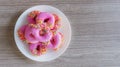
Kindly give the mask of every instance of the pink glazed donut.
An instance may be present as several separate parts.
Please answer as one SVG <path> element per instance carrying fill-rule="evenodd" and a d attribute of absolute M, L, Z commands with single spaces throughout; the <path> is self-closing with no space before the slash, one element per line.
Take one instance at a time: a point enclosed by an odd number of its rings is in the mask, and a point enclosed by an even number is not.
<path fill-rule="evenodd" d="M 54 26 L 55 21 L 55 17 L 50 13 L 46 12 L 40 12 L 40 13 L 36 18 L 36 22 L 42 24 L 40 23 L 45 23 L 51 28 L 55 27 Z"/>
<path fill-rule="evenodd" d="M 33 27 L 29 25 L 27 25 L 25 32 L 25 36 L 26 40 L 30 43 L 35 43 L 39 42 L 36 38 L 36 36 L 34 35 L 38 34 L 36 33 L 40 31 L 38 29 Z"/>
<path fill-rule="evenodd" d="M 33 54 L 38 56 L 43 54 L 46 53 L 47 49 L 46 50 L 46 45 L 44 45 L 41 43 L 36 43 L 34 44 L 29 44 L 29 49 L 31 52 Z"/>
<path fill-rule="evenodd" d="M 48 48 L 53 48 L 55 50 L 59 49 L 61 45 L 62 40 L 62 36 L 61 33 L 56 33 L 52 38 L 50 41 L 50 45 L 49 43 Z"/>
<path fill-rule="evenodd" d="M 24 34 L 25 36 L 25 30 L 27 26 L 28 25 L 23 25 L 23 27 L 22 25 L 18 31 L 18 34 L 21 40 L 25 40 Z"/>
<path fill-rule="evenodd" d="M 19 31 L 24 34 L 25 32 L 25 28 L 26 30 L 27 25 L 24 25 L 20 27 Z"/>
<path fill-rule="evenodd" d="M 36 28 L 32 26 L 29 24 L 26 28 L 25 33 L 25 37 L 28 42 L 33 43 L 41 42 L 45 42 L 50 40 L 52 36 L 52 33 L 48 30 L 43 30 L 45 29 L 40 30 L 39 28 Z M 42 31 L 42 35 L 41 33 Z"/>
<path fill-rule="evenodd" d="M 28 22 L 31 23 L 35 24 L 36 22 L 36 20 L 35 20 L 37 16 L 40 12 L 41 11 L 36 10 L 31 12 L 30 12 L 27 17 Z"/>

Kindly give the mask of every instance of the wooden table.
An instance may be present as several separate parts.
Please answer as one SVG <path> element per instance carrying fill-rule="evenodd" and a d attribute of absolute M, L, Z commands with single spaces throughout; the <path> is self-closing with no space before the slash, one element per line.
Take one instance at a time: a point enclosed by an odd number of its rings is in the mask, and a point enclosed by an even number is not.
<path fill-rule="evenodd" d="M 120 67 L 120 0 L 45 0 L 0 0 L 0 67 Z M 69 47 L 65 53 L 61 56 L 55 60 L 50 62 L 41 63 L 39 62 L 35 62 L 28 59 L 23 55 L 20 52 L 17 48 L 13 38 L 13 34 L 14 26 L 18 17 L 23 11 L 32 6 L 37 5 L 44 5 L 42 4 L 51 5 L 59 9 L 64 12 L 71 22 L 72 30 L 72 39 Z"/>

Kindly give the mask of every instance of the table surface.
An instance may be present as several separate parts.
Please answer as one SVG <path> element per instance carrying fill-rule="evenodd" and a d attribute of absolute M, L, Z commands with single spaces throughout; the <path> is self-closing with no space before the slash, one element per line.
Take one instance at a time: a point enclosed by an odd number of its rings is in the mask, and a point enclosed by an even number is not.
<path fill-rule="evenodd" d="M 0 67 L 120 67 L 120 0 L 0 0 Z M 20 52 L 17 48 L 15 43 L 14 41 L 13 34 L 14 26 L 18 17 L 19 17 L 22 12 L 32 6 L 37 5 L 45 5 L 43 4 L 50 5 L 51 5 L 59 9 L 64 12 L 71 22 L 72 32 L 72 39 L 70 45 L 64 54 L 55 60 L 48 62 L 43 63 L 39 62 L 32 61 L 28 59 L 23 55 Z"/>

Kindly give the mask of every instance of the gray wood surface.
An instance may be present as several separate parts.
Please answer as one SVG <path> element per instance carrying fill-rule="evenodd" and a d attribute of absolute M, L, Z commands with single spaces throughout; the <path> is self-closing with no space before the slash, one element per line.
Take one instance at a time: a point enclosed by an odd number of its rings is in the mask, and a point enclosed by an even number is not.
<path fill-rule="evenodd" d="M 0 0 L 0 67 L 120 67 L 120 0 Z M 14 26 L 18 17 L 23 11 L 32 6 L 37 5 L 44 5 L 42 4 L 51 5 L 59 9 L 64 12 L 71 22 L 72 30 L 72 39 L 70 45 L 65 53 L 61 56 L 55 60 L 50 62 L 41 63 L 39 62 L 35 62 L 28 59 L 20 53 L 15 44 L 13 37 L 13 32 Z"/>

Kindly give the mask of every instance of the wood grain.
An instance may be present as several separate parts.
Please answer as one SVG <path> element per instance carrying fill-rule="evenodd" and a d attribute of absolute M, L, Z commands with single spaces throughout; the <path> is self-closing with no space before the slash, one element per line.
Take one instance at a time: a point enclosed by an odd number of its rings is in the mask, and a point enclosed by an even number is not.
<path fill-rule="evenodd" d="M 0 67 L 120 67 L 120 0 L 0 0 Z M 42 4 L 51 5 L 59 9 L 64 12 L 71 22 L 72 30 L 72 39 L 69 47 L 65 53 L 57 59 L 53 61 L 49 62 L 42 63 L 38 62 L 35 62 L 28 59 L 20 53 L 20 52 L 17 48 L 14 41 L 13 36 L 14 25 L 15 25 L 17 19 L 23 11 L 32 6 L 37 5 L 44 5 Z"/>

